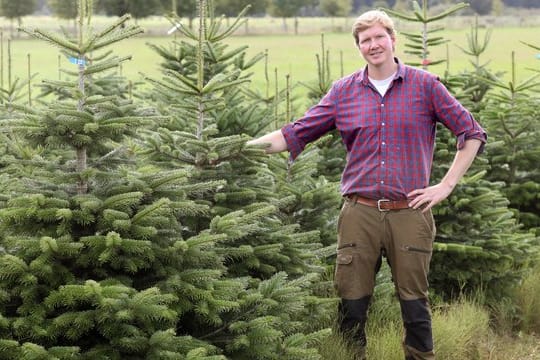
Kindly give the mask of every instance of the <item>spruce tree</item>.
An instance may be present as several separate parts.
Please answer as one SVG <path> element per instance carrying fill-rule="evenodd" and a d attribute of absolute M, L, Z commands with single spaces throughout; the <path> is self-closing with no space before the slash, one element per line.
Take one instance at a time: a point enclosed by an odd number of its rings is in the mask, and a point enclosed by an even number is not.
<path fill-rule="evenodd" d="M 516 64 L 512 53 L 511 81 L 505 82 L 499 79 L 483 79 L 497 90 L 488 94 L 487 105 L 481 115 L 493 139 L 492 144 L 488 147 L 490 164 L 489 178 L 504 181 L 507 186 L 504 190 L 510 202 L 511 207 L 519 210 L 518 217 L 525 226 L 540 234 L 540 171 L 537 165 L 540 154 L 540 129 L 538 124 L 540 97 L 540 74 L 535 75 L 519 83 L 516 80 Z"/>
<path fill-rule="evenodd" d="M 435 27 L 430 27 L 430 23 L 440 20 L 468 6 L 466 3 L 459 3 L 452 6 L 441 13 L 434 15 L 429 14 L 428 0 L 422 0 L 422 8 L 417 1 L 413 1 L 413 9 L 412 14 L 396 10 L 385 8 L 384 9 L 388 14 L 407 21 L 421 23 L 422 27 L 419 33 L 401 32 L 409 42 L 404 45 L 406 49 L 405 53 L 418 57 L 421 61 L 412 61 L 408 63 L 413 66 L 422 66 L 425 70 L 431 65 L 443 63 L 446 59 L 436 59 L 430 58 L 430 48 L 449 42 L 441 36 L 434 36 L 432 35 L 445 29 L 441 26 Z"/>
<path fill-rule="evenodd" d="M 98 51 L 141 32 L 139 27 L 126 24 L 130 17 L 123 17 L 104 30 L 96 31 L 91 26 L 91 2 L 80 0 L 79 5 L 78 35 L 75 39 L 37 29 L 24 29 L 28 34 L 52 43 L 70 55 L 79 71 L 76 81 L 56 84 L 69 96 L 52 100 L 41 107 L 13 106 L 16 110 L 4 123 L 9 130 L 26 140 L 29 147 L 43 150 L 28 159 L 8 158 L 1 177 L 7 182 L 20 184 L 5 192 L 0 202 L 0 359 L 99 359 L 162 359 L 167 358 L 218 359 L 219 349 L 182 332 L 181 316 L 191 311 L 208 323 L 218 313 L 237 305 L 221 296 L 223 292 L 236 294 L 246 287 L 240 282 L 218 281 L 224 269 L 219 256 L 208 256 L 204 248 L 213 236 L 182 239 L 177 216 L 196 217 L 206 211 L 206 207 L 186 198 L 197 191 L 212 191 L 212 185 L 195 189 L 178 189 L 189 175 L 184 171 L 137 171 L 137 160 L 126 150 L 125 141 L 129 138 L 136 139 L 135 131 L 160 119 L 146 115 L 132 102 L 115 95 L 92 94 L 90 83 L 106 70 L 116 67 L 125 59 L 117 58 L 90 62 Z"/>
<path fill-rule="evenodd" d="M 249 69 L 261 56 L 246 60 L 243 47 L 231 50 L 224 43 L 224 39 L 243 23 L 242 14 L 228 26 L 214 16 L 212 5 L 199 1 L 199 25 L 196 32 L 183 25 L 178 18 L 170 18 L 174 28 L 183 35 L 183 40 L 168 47 L 154 47 L 164 59 L 162 79 L 149 79 L 154 85 L 154 92 L 151 97 L 157 100 L 158 107 L 171 118 L 147 137 L 147 163 L 166 168 L 186 169 L 191 175 L 189 186 L 198 187 L 202 184 L 215 183 L 220 191 L 200 193 L 196 201 L 209 207 L 209 211 L 195 221 L 183 222 L 183 232 L 195 236 L 216 232 L 227 233 L 227 239 L 216 244 L 213 250 L 223 256 L 227 279 L 245 279 L 247 290 L 256 301 L 246 302 L 222 316 L 221 323 L 199 324 L 198 330 L 207 341 L 223 347 L 227 356 L 236 359 L 318 358 L 312 340 L 325 333 L 312 332 L 321 329 L 321 324 L 329 318 L 334 300 L 315 297 L 314 288 L 323 270 L 316 252 L 320 247 L 318 231 L 305 231 L 289 212 L 291 206 L 297 199 L 289 193 L 279 192 L 279 182 L 260 147 L 246 147 L 246 140 L 266 129 L 257 122 L 261 121 L 268 126 L 273 123 L 274 104 L 255 97 L 248 87 Z"/>

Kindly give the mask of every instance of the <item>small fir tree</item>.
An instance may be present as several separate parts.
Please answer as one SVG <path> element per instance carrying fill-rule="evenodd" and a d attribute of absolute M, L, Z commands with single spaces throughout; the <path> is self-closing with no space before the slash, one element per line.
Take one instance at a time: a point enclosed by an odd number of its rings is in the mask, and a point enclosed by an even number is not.
<path fill-rule="evenodd" d="M 422 23 L 422 27 L 420 34 L 407 32 L 400 32 L 406 37 L 409 42 L 405 44 L 406 49 L 405 53 L 410 54 L 421 59 L 418 61 L 412 61 L 407 63 L 414 66 L 422 66 L 425 70 L 431 65 L 443 63 L 445 59 L 433 59 L 429 57 L 431 47 L 443 44 L 449 41 L 440 36 L 433 36 L 434 33 L 444 30 L 442 26 L 429 28 L 430 23 L 440 20 L 468 6 L 466 3 L 459 3 L 450 7 L 441 13 L 436 15 L 430 16 L 428 12 L 428 0 L 422 0 L 422 8 L 417 1 L 413 1 L 413 13 L 407 13 L 397 10 L 387 8 L 383 8 L 388 14 L 407 21 Z"/>
<path fill-rule="evenodd" d="M 493 140 L 488 148 L 491 167 L 488 175 L 490 179 L 497 179 L 505 182 L 507 186 L 504 191 L 510 201 L 510 206 L 519 210 L 518 217 L 525 225 L 540 234 L 540 171 L 537 164 L 540 153 L 540 131 L 538 124 L 540 97 L 540 90 L 539 73 L 519 83 L 516 82 L 516 67 L 514 59 L 514 53 L 512 53 L 512 74 L 511 81 L 507 83 L 501 80 L 483 79 L 487 83 L 499 91 L 489 93 L 486 107 L 481 114 Z"/>

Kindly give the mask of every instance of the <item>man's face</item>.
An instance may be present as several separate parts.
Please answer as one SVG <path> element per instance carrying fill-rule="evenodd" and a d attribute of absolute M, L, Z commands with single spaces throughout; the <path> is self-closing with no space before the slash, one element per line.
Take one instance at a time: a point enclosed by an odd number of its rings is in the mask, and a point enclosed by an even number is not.
<path fill-rule="evenodd" d="M 389 63 L 394 62 L 394 52 L 395 38 L 389 34 L 383 26 L 379 24 L 375 24 L 369 28 L 358 33 L 358 46 L 363 57 L 367 63 L 373 66 L 380 66 Z"/>

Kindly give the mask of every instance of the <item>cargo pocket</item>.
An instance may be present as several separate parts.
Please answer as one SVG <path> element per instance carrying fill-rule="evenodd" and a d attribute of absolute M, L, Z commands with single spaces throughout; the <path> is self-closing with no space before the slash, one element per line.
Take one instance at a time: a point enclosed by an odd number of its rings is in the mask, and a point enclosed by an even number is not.
<path fill-rule="evenodd" d="M 338 253 L 336 260 L 336 265 L 334 281 L 334 286 L 336 290 L 338 296 L 342 298 L 353 299 L 355 294 L 353 289 L 355 282 L 355 274 L 353 261 L 354 257 L 353 254 L 342 253 Z"/>

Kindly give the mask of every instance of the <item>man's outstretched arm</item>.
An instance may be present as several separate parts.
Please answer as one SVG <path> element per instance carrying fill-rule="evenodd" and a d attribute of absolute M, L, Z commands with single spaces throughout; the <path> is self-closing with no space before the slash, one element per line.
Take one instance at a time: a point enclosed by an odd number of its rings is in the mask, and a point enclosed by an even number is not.
<path fill-rule="evenodd" d="M 267 148 L 264 148 L 268 154 L 282 152 L 288 150 L 287 144 L 281 130 L 277 130 L 272 132 L 255 139 L 249 141 L 246 143 L 250 145 L 263 144 L 268 144 Z"/>

